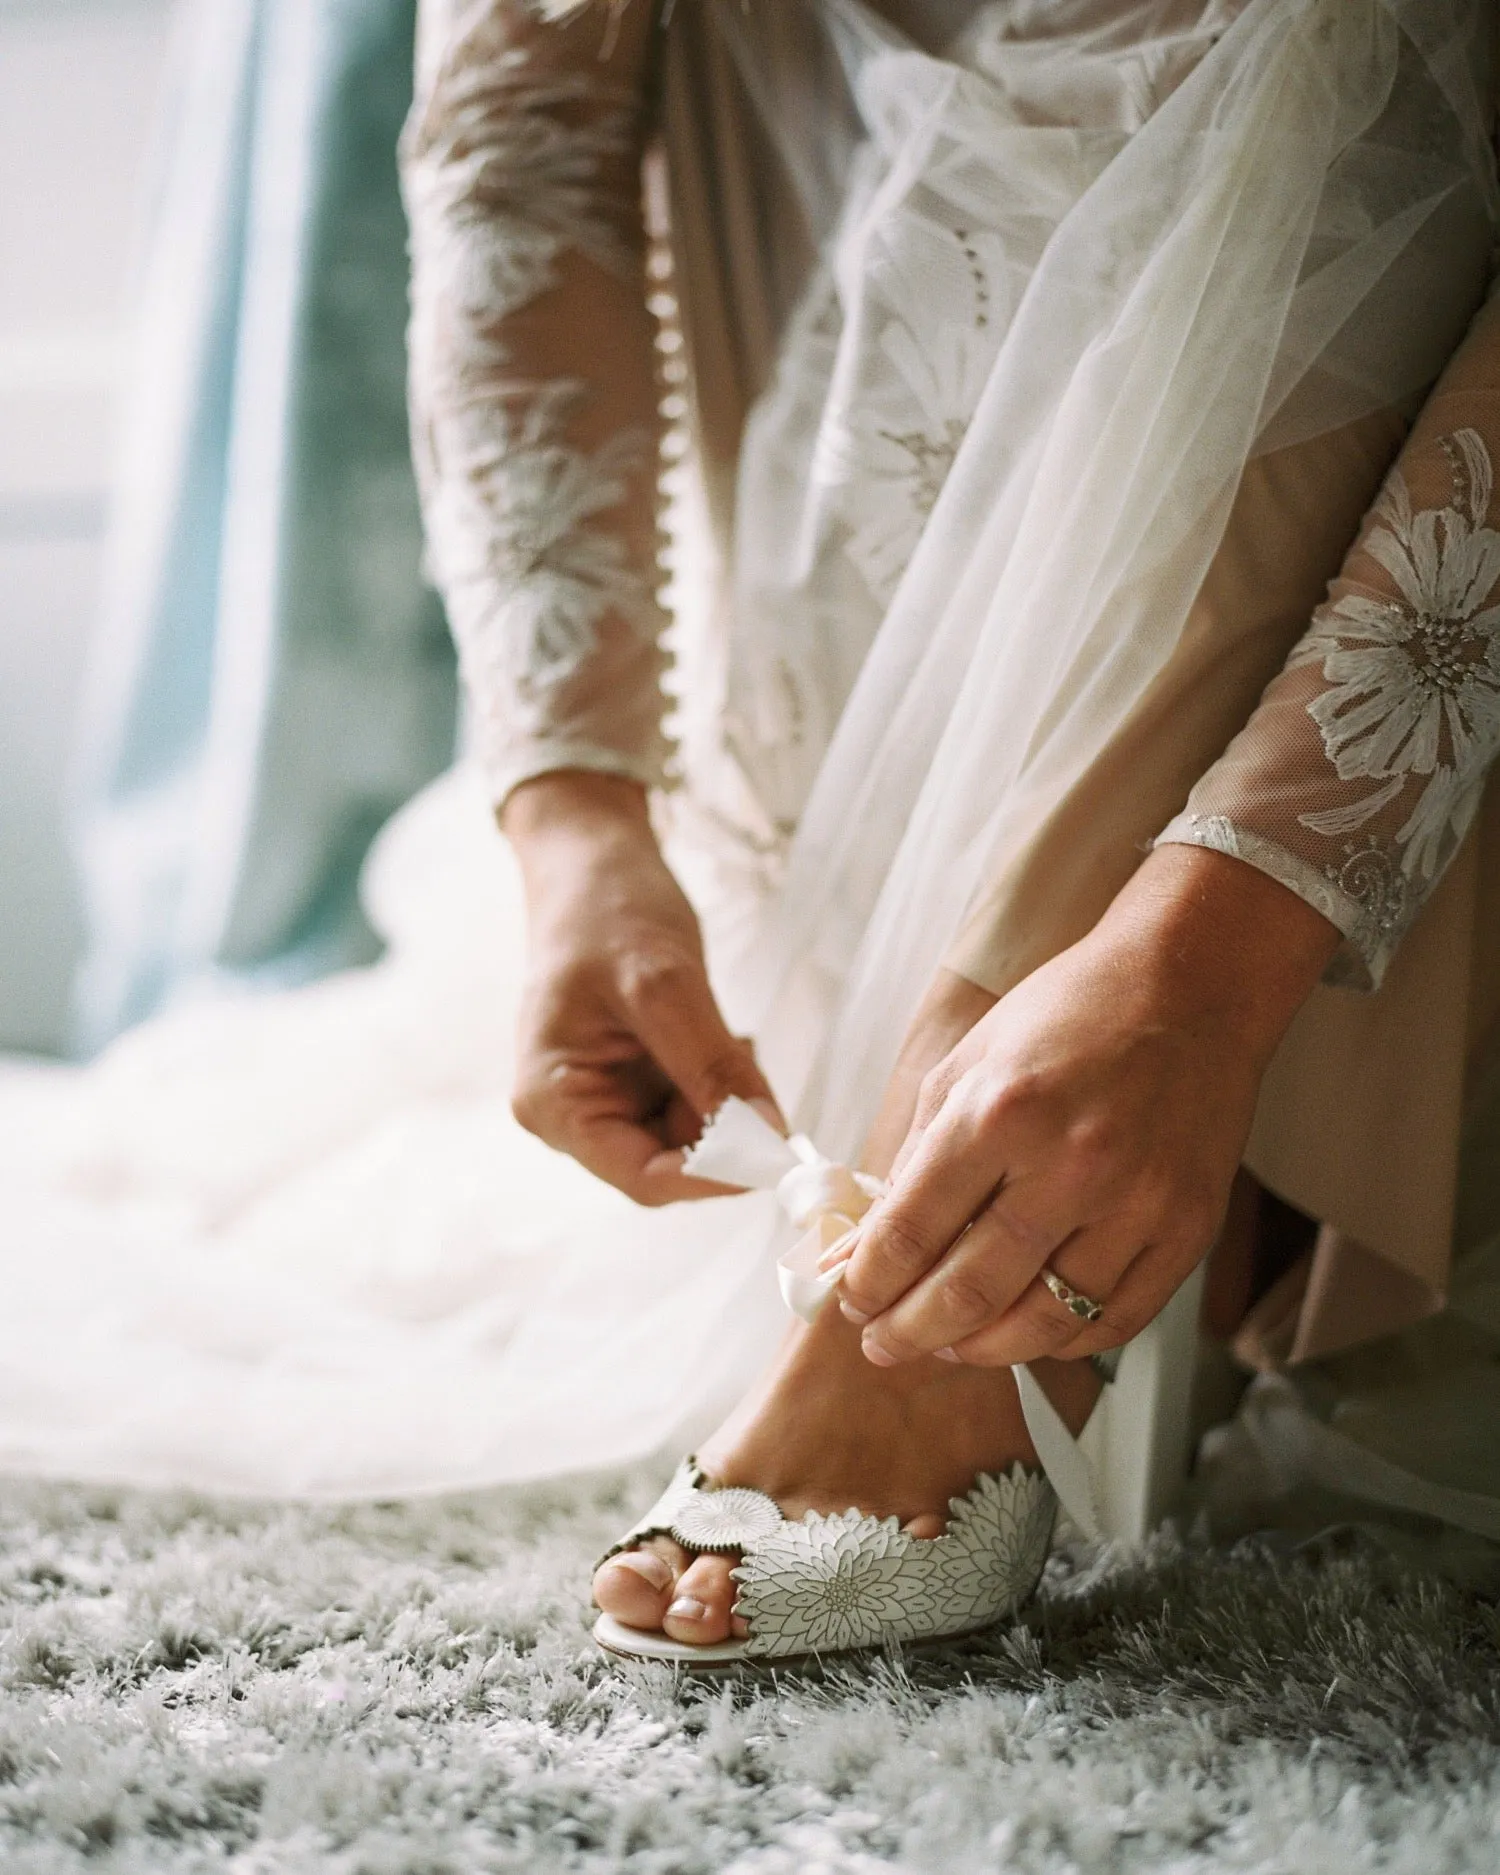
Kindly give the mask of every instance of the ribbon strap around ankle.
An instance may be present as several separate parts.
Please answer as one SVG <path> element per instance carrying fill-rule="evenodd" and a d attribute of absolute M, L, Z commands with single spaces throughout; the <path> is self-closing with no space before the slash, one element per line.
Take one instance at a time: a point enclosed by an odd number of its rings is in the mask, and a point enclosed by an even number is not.
<path fill-rule="evenodd" d="M 852 1234 L 857 1224 L 886 1188 L 882 1182 L 829 1159 L 805 1136 L 783 1137 L 745 1101 L 730 1096 L 710 1119 L 698 1143 L 686 1153 L 684 1168 L 690 1175 L 748 1189 L 774 1190 L 784 1213 L 803 1234 L 777 1265 L 779 1287 L 789 1309 L 811 1323 L 842 1278 L 843 1262 L 825 1271 L 817 1266 L 826 1253 Z M 1092 1470 L 1082 1449 L 1025 1365 L 1013 1368 L 1028 1432 L 1043 1468 L 1069 1518 L 1091 1539 L 1103 1535 Z"/>

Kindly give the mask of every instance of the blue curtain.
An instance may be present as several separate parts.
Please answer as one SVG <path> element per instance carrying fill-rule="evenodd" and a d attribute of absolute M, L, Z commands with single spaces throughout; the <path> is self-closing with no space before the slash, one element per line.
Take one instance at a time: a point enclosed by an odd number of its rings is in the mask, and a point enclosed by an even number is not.
<path fill-rule="evenodd" d="M 227 977 L 287 983 L 376 955 L 377 944 L 357 905 L 357 873 L 372 834 L 397 806 L 451 759 L 457 718 L 454 662 L 440 607 L 420 577 L 420 534 L 405 415 L 406 247 L 394 152 L 410 93 L 415 0 L 197 0 L 184 21 L 142 268 L 138 326 L 98 640 L 82 724 L 76 828 L 89 941 L 75 996 L 77 1045 L 85 1053 L 184 990 Z"/>

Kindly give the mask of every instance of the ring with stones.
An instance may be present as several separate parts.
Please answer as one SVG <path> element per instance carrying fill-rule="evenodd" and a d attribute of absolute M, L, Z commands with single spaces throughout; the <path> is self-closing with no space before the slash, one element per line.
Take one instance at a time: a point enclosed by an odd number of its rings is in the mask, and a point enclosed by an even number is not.
<path fill-rule="evenodd" d="M 1075 1316 L 1084 1322 L 1091 1323 L 1098 1321 L 1103 1313 L 1103 1305 L 1073 1287 L 1049 1267 L 1044 1267 L 1039 1272 L 1040 1278 L 1055 1298 Z"/>

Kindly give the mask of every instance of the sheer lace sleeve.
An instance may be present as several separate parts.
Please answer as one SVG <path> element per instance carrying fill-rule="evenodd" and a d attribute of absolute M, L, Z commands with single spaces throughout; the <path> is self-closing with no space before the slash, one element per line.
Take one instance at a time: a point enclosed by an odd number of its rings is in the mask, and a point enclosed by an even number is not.
<path fill-rule="evenodd" d="M 641 200 L 641 167 L 654 6 L 613 0 L 422 0 L 416 98 L 401 149 L 413 258 L 411 365 L 414 443 L 432 574 L 443 593 L 460 654 L 475 742 L 498 802 L 521 781 L 552 768 L 581 767 L 660 782 L 664 764 L 661 615 L 657 602 L 657 394 Z"/>
<path fill-rule="evenodd" d="M 1330 980 L 1377 986 L 1396 948 L 1452 857 L 1476 812 L 1488 768 L 1500 748 L 1500 535 L 1494 464 L 1500 457 L 1500 299 L 1492 296 L 1424 409 L 1325 602 L 1244 730 L 1198 785 L 1159 841 L 1207 846 L 1237 856 L 1280 880 L 1327 916 L 1345 935 Z"/>

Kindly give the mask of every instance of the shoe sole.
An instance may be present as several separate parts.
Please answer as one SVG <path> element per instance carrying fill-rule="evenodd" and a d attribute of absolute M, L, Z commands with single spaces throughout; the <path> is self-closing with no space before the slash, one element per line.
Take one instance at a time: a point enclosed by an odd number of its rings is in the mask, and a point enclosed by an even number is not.
<path fill-rule="evenodd" d="M 696 1676 L 714 1677 L 739 1671 L 763 1675 L 785 1670 L 815 1672 L 824 1665 L 851 1662 L 882 1654 L 887 1646 L 898 1647 L 903 1654 L 925 1655 L 988 1634 L 1013 1616 L 1003 1615 L 976 1628 L 907 1640 L 877 1641 L 849 1648 L 770 1656 L 748 1654 L 746 1641 L 736 1640 L 712 1644 L 680 1643 L 666 1636 L 648 1637 L 645 1631 L 633 1629 L 602 1612 L 591 1630 L 596 1644 L 615 1659 L 677 1666 Z"/>

